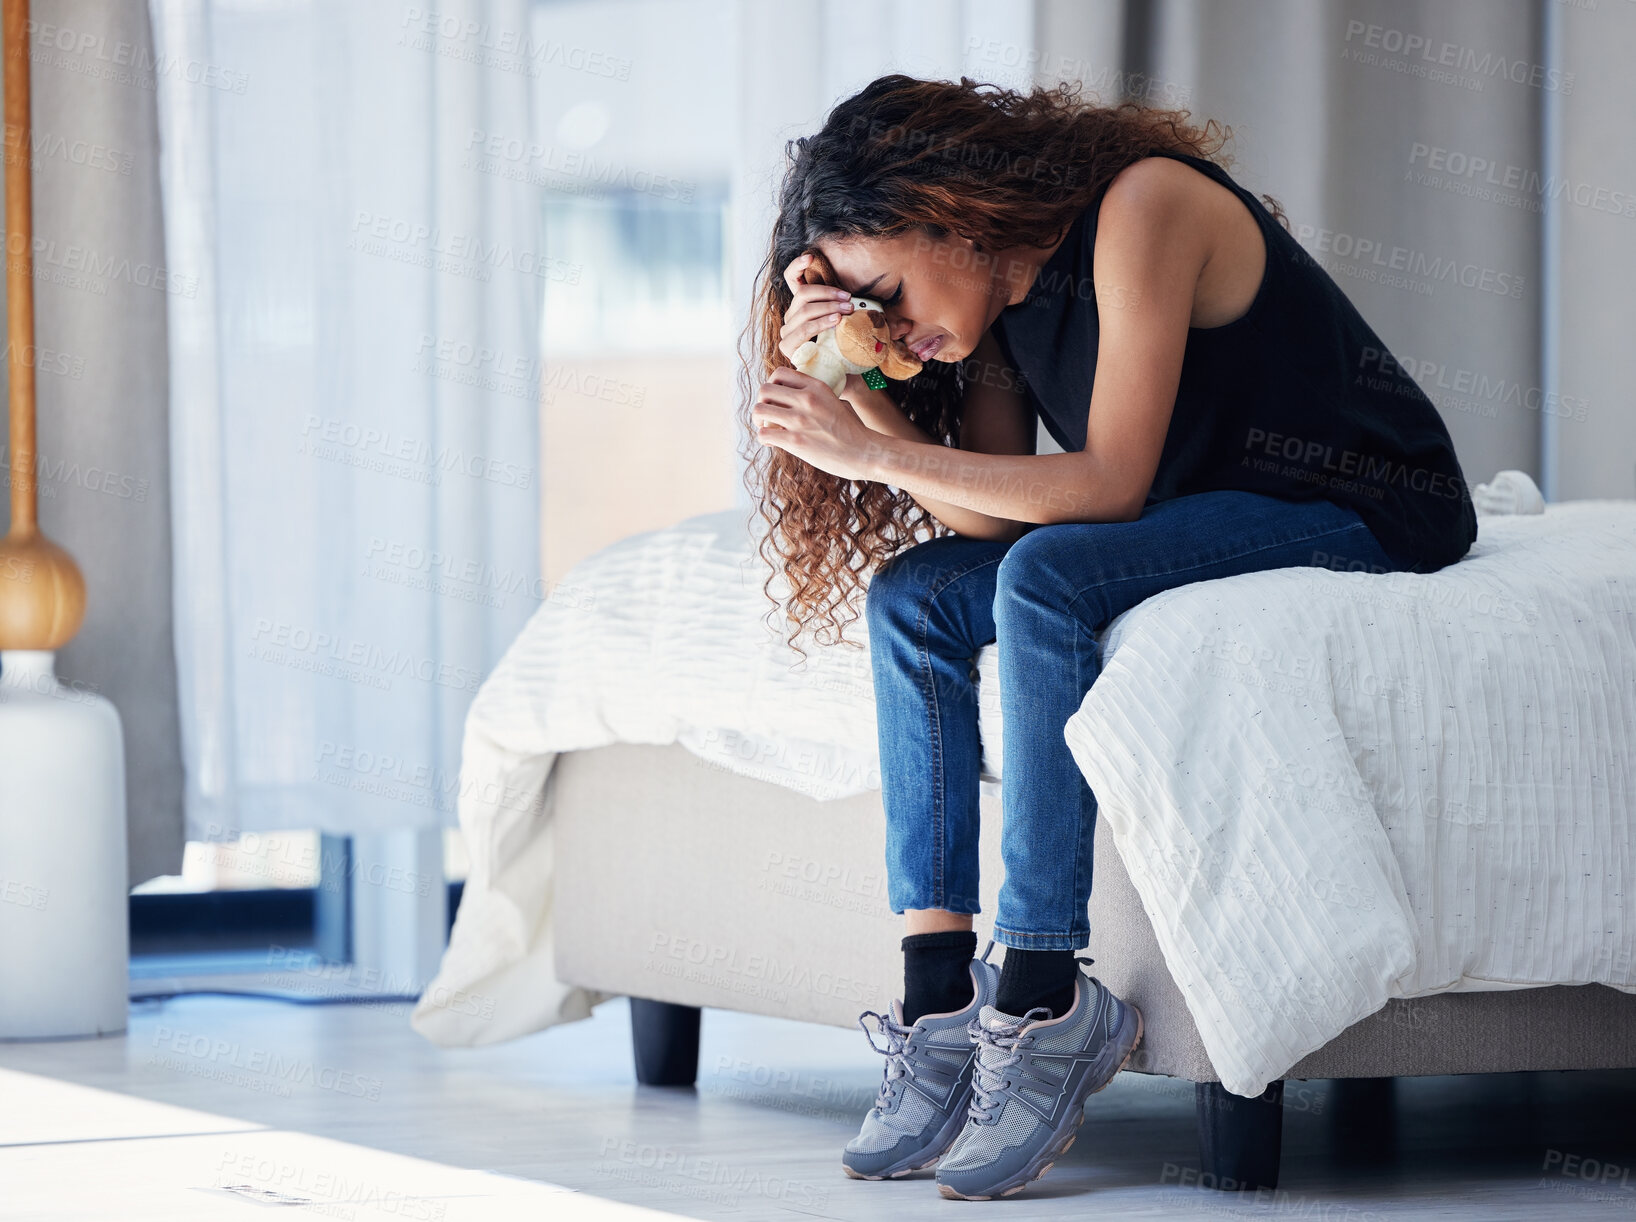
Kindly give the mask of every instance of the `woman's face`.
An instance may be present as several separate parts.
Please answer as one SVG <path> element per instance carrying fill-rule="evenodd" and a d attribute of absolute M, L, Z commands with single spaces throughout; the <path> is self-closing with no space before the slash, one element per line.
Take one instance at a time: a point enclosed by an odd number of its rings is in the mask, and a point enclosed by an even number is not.
<path fill-rule="evenodd" d="M 850 237 L 822 240 L 816 245 L 833 266 L 841 288 L 882 302 L 892 339 L 905 341 L 920 359 L 957 363 L 970 355 L 1009 297 L 993 256 L 974 250 L 970 242 L 959 238 L 934 239 L 919 229 L 887 239 Z"/>

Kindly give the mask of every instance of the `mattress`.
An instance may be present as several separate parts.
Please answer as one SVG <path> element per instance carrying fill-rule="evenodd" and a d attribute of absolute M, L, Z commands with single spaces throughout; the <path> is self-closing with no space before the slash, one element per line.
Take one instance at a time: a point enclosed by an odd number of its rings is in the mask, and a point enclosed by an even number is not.
<path fill-rule="evenodd" d="M 1636 992 L 1636 933 L 1629 896 L 1636 892 L 1636 502 L 1554 504 L 1539 515 L 1484 518 L 1469 556 L 1436 574 L 1367 574 L 1291 568 L 1180 587 L 1149 600 L 1107 634 L 1107 664 L 1064 735 L 1094 794 L 1212 1061 L 1228 1090 L 1249 1095 L 1392 997 L 1596 982 Z"/>
<path fill-rule="evenodd" d="M 1532 504 L 1502 495 L 1514 477 L 1474 489 L 1482 526 L 1470 556 L 1436 574 L 1364 574 L 1293 568 L 1177 587 L 1126 611 L 1103 634 L 1104 672 L 1064 729 L 1224 1084 L 1248 1095 L 1390 997 L 1441 991 L 1594 982 L 1632 991 L 1632 933 L 1619 904 L 1636 858 L 1631 832 L 1636 718 L 1636 501 Z M 552 839 L 544 789 L 555 754 L 618 742 L 677 743 L 718 766 L 828 800 L 880 787 L 865 619 L 846 628 L 858 646 L 807 646 L 804 662 L 778 635 L 746 511 L 726 511 L 623 540 L 586 559 L 556 587 L 479 690 L 466 719 L 458 811 L 473 866 L 441 971 L 414 1011 L 414 1028 L 440 1044 L 490 1043 L 587 1013 L 592 998 L 551 974 Z M 977 654 L 985 787 L 994 789 L 1002 756 L 996 650 Z M 481 994 L 489 1012 L 476 1019 L 469 999 Z"/>

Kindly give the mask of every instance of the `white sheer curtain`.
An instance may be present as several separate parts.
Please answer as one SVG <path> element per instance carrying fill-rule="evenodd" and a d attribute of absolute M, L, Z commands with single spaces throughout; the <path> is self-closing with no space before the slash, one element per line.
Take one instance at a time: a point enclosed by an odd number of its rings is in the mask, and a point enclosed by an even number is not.
<path fill-rule="evenodd" d="M 454 824 L 463 720 L 474 692 L 541 598 L 538 515 L 538 326 L 542 292 L 537 189 L 511 172 L 531 139 L 529 17 L 525 0 L 409 6 L 370 0 L 150 0 L 158 59 L 179 69 L 159 74 L 163 196 L 169 263 L 197 280 L 197 294 L 169 296 L 176 638 L 189 838 L 219 840 L 249 829 L 304 828 L 362 834 Z"/>
<path fill-rule="evenodd" d="M 753 278 L 768 245 L 788 139 L 817 131 L 834 105 L 883 73 L 897 71 L 924 78 L 957 79 L 995 58 L 1024 66 L 1034 27 L 1032 0 L 902 0 L 886 5 L 863 0 L 814 0 L 805 4 L 722 0 L 719 24 L 699 22 L 666 49 L 676 62 L 696 63 L 712 74 L 710 101 L 724 92 L 730 100 L 720 106 L 667 98 L 639 39 L 619 33 L 652 17 L 660 2 L 596 5 L 598 20 L 606 23 L 595 39 L 632 56 L 632 88 L 644 90 L 654 106 L 686 106 L 697 122 L 731 140 L 729 237 L 733 333 L 747 317 Z M 555 975 L 552 822 L 473 800 L 472 867 L 442 968 L 415 1012 L 413 1027 L 433 1042 L 448 1045 L 485 1044 L 586 1015 L 602 995 L 561 982 Z M 724 396 L 699 412 L 701 425 L 718 411 L 724 448 L 738 444 L 732 397 Z M 468 1000 L 475 996 L 493 1000 L 496 1013 L 474 1014 Z M 530 791 L 520 778 L 518 794 Z"/>

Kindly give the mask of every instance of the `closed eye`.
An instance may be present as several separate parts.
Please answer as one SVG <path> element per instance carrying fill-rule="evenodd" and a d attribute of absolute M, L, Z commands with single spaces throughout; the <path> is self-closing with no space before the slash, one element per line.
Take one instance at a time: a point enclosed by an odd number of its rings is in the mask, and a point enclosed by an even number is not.
<path fill-rule="evenodd" d="M 903 292 L 903 286 L 902 281 L 890 297 L 883 299 L 883 304 L 888 306 L 897 304 L 901 299 Z"/>

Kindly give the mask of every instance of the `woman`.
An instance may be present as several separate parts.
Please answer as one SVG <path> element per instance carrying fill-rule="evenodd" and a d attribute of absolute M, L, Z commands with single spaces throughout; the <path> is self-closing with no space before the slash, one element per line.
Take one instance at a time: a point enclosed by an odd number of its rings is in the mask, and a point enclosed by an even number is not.
<path fill-rule="evenodd" d="M 887 75 L 837 106 L 819 134 L 795 141 L 759 305 L 763 382 L 745 404 L 752 483 L 788 582 L 792 625 L 845 630 L 838 613 L 872 568 L 866 603 L 878 716 L 890 905 L 906 916 L 904 997 L 878 1022 L 888 1058 L 879 1097 L 842 1158 L 849 1175 L 882 1179 L 935 1163 L 943 1195 L 985 1199 L 1020 1191 L 1072 1142 L 1086 1098 L 1122 1068 L 1140 1036 L 1141 1014 L 1080 969 L 1072 952 L 1086 945 L 1096 804 L 1062 733 L 1100 669 L 1097 636 L 1115 616 L 1168 587 L 1293 565 L 1429 573 L 1462 557 L 1476 537 L 1476 515 L 1440 416 L 1329 276 L 1293 240 L 1278 204 L 1239 187 L 1215 158 L 1228 133 L 1180 113 L 1084 104 L 1069 86 L 1029 93 Z M 1003 881 L 992 937 L 1007 948 L 1001 971 L 976 958 L 979 748 L 973 656 L 997 641 L 1003 724 Z M 921 374 L 878 391 L 852 376 L 842 397 L 788 365 L 793 349 L 839 320 L 850 294 L 881 300 L 892 332 L 926 362 Z M 1035 454 L 1037 418 L 1065 452 Z M 807 283 L 829 269 L 837 284 Z"/>

